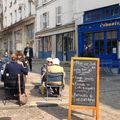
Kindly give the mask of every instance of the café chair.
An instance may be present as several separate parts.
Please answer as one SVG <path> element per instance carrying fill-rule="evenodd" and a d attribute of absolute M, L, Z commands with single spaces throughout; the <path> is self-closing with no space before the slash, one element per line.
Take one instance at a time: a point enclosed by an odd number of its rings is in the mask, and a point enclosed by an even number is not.
<path fill-rule="evenodd" d="M 63 84 L 63 73 L 47 73 L 47 78 L 46 85 L 46 89 L 47 101 L 48 99 L 49 89 L 52 89 L 54 87 L 58 87 L 59 89 L 59 95 L 57 96 L 61 97 L 61 101 L 62 99 L 62 90 L 64 85 Z"/>

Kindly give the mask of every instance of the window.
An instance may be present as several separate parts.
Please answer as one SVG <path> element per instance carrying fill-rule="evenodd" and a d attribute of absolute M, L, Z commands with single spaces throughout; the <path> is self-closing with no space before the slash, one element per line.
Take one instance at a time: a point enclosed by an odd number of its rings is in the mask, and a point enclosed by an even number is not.
<path fill-rule="evenodd" d="M 12 21 L 13 17 L 12 19 L 12 13 L 10 13 L 11 23 L 12 25 Z"/>
<path fill-rule="evenodd" d="M 69 32 L 68 35 L 68 50 L 70 51 L 74 51 L 75 49 L 75 32 Z"/>
<path fill-rule="evenodd" d="M 106 8 L 102 10 L 102 18 L 110 17 L 109 8 Z"/>
<path fill-rule="evenodd" d="M 88 43 L 92 42 L 92 34 L 90 33 L 85 33 L 84 36 L 84 43 L 85 45 L 84 48 L 87 44 L 88 46 Z"/>
<path fill-rule="evenodd" d="M 7 6 L 5 6 L 4 11 L 5 13 L 7 9 Z"/>
<path fill-rule="evenodd" d="M 62 21 L 61 20 L 61 15 L 62 17 L 61 10 L 61 6 L 60 6 L 56 8 L 56 25 L 60 25 Z"/>
<path fill-rule="evenodd" d="M 42 4 L 46 4 L 47 2 L 47 0 L 42 0 Z"/>
<path fill-rule="evenodd" d="M 26 26 L 27 32 L 27 37 L 29 40 L 33 40 L 34 35 L 34 31 L 33 27 L 34 29 L 33 24 L 29 24 L 31 25 Z"/>
<path fill-rule="evenodd" d="M 15 10 L 15 23 L 17 20 L 17 10 Z"/>
<path fill-rule="evenodd" d="M 62 34 L 58 34 L 57 36 L 56 34 L 57 42 L 57 52 L 62 52 Z"/>
<path fill-rule="evenodd" d="M 47 12 L 43 14 L 43 19 L 42 17 L 43 23 L 42 21 L 43 25 L 43 28 L 47 28 L 49 25 L 49 13 Z"/>
<path fill-rule="evenodd" d="M 48 46 L 47 44 L 48 51 L 51 51 L 51 36 L 48 36 Z"/>
<path fill-rule="evenodd" d="M 88 22 L 93 21 L 100 20 L 108 18 L 112 18 L 118 16 L 120 16 L 120 8 L 118 4 L 116 5 L 114 5 L 106 7 L 93 10 L 87 11 L 84 13 L 84 22 Z"/>
<path fill-rule="evenodd" d="M 112 54 L 113 53 L 113 49 L 114 51 L 118 49 L 116 48 L 117 46 L 117 31 L 115 30 L 111 31 L 106 32 L 107 40 L 107 54 Z"/>
<path fill-rule="evenodd" d="M 17 1 L 18 0 L 14 0 L 13 4 L 14 2 L 14 5 Z"/>
<path fill-rule="evenodd" d="M 91 14 L 89 11 L 88 13 L 86 13 L 85 17 L 85 21 L 88 21 L 92 19 Z"/>
<path fill-rule="evenodd" d="M 51 51 L 51 36 L 48 36 L 44 37 L 44 51 L 46 52 Z"/>
<path fill-rule="evenodd" d="M 39 48 L 38 46 L 40 52 L 41 50 L 42 52 L 43 47 L 43 43 L 41 39 L 39 42 Z"/>
<path fill-rule="evenodd" d="M 95 47 L 95 54 L 104 54 L 104 32 L 96 32 L 98 33 L 94 33 L 94 37 L 95 45 L 94 43 Z"/>
<path fill-rule="evenodd" d="M 116 8 L 112 8 L 111 11 L 111 16 L 115 16 L 119 14 L 119 7 L 114 7 Z"/>
<path fill-rule="evenodd" d="M 100 19 L 100 11 L 98 10 L 94 11 L 93 10 L 92 19 L 94 20 L 96 20 Z"/>
<path fill-rule="evenodd" d="M 12 1 L 10 1 L 9 7 L 12 7 Z"/>
<path fill-rule="evenodd" d="M 7 17 L 5 15 L 5 24 L 4 24 L 6 28 L 7 26 Z"/>

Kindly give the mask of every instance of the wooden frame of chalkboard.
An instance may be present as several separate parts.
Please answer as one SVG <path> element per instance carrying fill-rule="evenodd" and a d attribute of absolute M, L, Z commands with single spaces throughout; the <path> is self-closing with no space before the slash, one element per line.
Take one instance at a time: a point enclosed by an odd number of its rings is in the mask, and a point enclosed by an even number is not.
<path fill-rule="evenodd" d="M 72 108 L 75 109 L 90 109 L 94 111 L 94 115 L 96 111 L 96 120 L 100 119 L 99 118 L 99 77 L 100 71 L 99 62 L 99 58 L 95 58 L 77 57 L 72 57 L 71 59 L 70 76 L 70 80 L 69 97 L 69 107 L 68 116 L 68 120 L 71 120 L 71 114 Z"/>

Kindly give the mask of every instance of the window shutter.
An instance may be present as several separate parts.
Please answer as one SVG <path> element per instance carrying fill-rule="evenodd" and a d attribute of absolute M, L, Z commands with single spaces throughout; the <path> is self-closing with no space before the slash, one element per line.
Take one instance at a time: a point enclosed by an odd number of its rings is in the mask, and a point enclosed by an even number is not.
<path fill-rule="evenodd" d="M 43 15 L 40 15 L 40 27 L 42 30 L 43 26 Z"/>
<path fill-rule="evenodd" d="M 62 21 L 61 18 L 62 15 L 61 12 L 62 14 L 61 10 L 61 6 L 58 6 L 56 9 L 56 25 L 60 25 Z"/>
<path fill-rule="evenodd" d="M 47 28 L 49 25 L 49 12 L 47 12 L 47 22 L 46 20 L 47 24 Z"/>

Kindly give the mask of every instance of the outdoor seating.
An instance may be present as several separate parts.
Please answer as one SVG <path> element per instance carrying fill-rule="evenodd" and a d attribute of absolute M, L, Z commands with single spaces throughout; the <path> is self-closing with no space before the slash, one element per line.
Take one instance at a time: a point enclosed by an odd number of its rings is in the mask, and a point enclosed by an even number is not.
<path fill-rule="evenodd" d="M 47 78 L 46 85 L 46 89 L 47 101 L 48 99 L 49 91 L 47 90 L 54 88 L 52 87 L 56 87 L 57 88 L 58 86 L 59 90 L 59 95 L 57 96 L 62 97 L 62 93 L 63 83 L 63 73 L 47 73 Z"/>
<path fill-rule="evenodd" d="M 18 92 L 19 94 L 18 87 L 18 75 L 11 75 L 7 74 L 5 75 L 4 86 L 4 96 L 5 94 L 4 99 L 4 104 L 6 104 L 6 100 L 16 100 L 17 99 L 18 101 Z M 21 75 L 20 79 L 21 77 L 21 86 L 22 92 L 24 88 L 23 81 L 23 75 Z"/>

